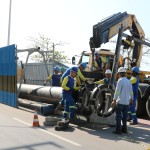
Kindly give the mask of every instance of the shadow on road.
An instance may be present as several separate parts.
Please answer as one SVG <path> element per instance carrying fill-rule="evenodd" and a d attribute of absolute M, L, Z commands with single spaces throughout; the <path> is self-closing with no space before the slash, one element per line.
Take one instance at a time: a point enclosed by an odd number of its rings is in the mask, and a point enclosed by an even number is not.
<path fill-rule="evenodd" d="M 47 141 L 49 142 L 40 143 L 30 144 L 24 145 L 13 147 L 0 149 L 1 150 L 17 150 L 24 149 L 24 148 L 28 150 L 35 150 L 37 146 L 39 148 L 41 146 L 45 146 L 43 145 L 48 146 L 49 146 L 50 149 L 53 149 L 53 147 L 56 147 L 60 149 L 64 149 L 65 148 L 61 146 L 57 143 L 51 142 Z"/>

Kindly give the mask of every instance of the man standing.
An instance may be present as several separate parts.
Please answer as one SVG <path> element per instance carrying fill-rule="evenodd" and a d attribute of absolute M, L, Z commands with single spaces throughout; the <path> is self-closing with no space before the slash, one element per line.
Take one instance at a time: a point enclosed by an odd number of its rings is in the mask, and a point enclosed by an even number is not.
<path fill-rule="evenodd" d="M 130 125 L 134 125 L 138 124 L 138 120 L 137 119 L 135 107 L 136 107 L 136 101 L 138 98 L 138 93 L 139 79 L 138 77 L 140 69 L 139 71 L 139 67 L 136 66 L 132 68 L 132 76 L 130 80 L 132 85 L 133 93 L 133 102 L 132 106 L 129 107 L 128 116 L 128 120 L 132 120 L 132 123 L 131 121 Z"/>
<path fill-rule="evenodd" d="M 69 120 L 67 119 L 71 118 L 74 118 L 75 114 L 75 102 L 72 96 L 72 94 L 73 90 L 77 90 L 81 89 L 80 85 L 79 87 L 77 87 L 75 82 L 74 79 L 76 77 L 78 69 L 76 67 L 72 67 L 72 69 L 70 71 L 70 75 L 66 76 L 63 81 L 62 83 L 62 87 L 63 89 L 62 93 L 64 100 L 64 109 L 63 120 L 62 118 L 63 125 L 68 124 Z"/>
<path fill-rule="evenodd" d="M 86 68 L 87 64 L 87 63 L 84 62 L 79 65 L 80 66 L 68 68 L 64 73 L 61 78 L 63 83 L 64 78 L 69 75 L 71 70 L 73 69 L 71 68 L 76 68 L 77 70 L 76 81 L 76 83 L 79 87 L 81 85 L 81 81 L 86 81 L 86 78 L 82 75 L 82 71 Z M 55 109 L 58 110 L 60 109 L 61 111 L 64 104 L 64 100 L 62 95 L 62 99 L 59 104 L 57 108 Z M 74 92 L 72 92 L 75 99 L 76 96 L 76 99 L 79 95 L 78 91 Z"/>
<path fill-rule="evenodd" d="M 78 85 L 80 85 L 82 81 L 86 81 L 86 78 L 83 76 L 82 71 L 87 67 L 87 63 L 85 62 L 82 63 L 78 66 L 76 67 L 78 71 L 77 72 L 76 81 Z M 64 73 L 62 76 L 62 82 L 64 78 L 70 74 L 70 70 L 73 68 L 71 67 L 72 68 L 68 68 Z"/>
<path fill-rule="evenodd" d="M 45 80 L 44 85 L 46 85 L 48 80 L 49 82 L 51 79 L 52 83 L 52 86 L 55 86 L 60 87 L 61 86 L 60 81 L 61 83 L 61 75 L 59 73 L 59 69 L 60 71 L 59 67 L 55 66 L 57 67 L 54 67 L 54 74 L 52 74 Z"/>
<path fill-rule="evenodd" d="M 132 86 L 130 82 L 126 77 L 125 75 L 126 73 L 126 69 L 124 67 L 120 67 L 118 70 L 119 80 L 118 80 L 115 92 L 114 97 L 112 104 L 113 107 L 116 106 L 116 127 L 115 131 L 112 132 L 115 134 L 121 134 L 121 132 L 126 133 L 127 133 L 127 113 L 129 105 L 130 104 L 131 106 L 133 99 L 133 95 Z M 123 125 L 121 127 L 121 120 Z"/>
<path fill-rule="evenodd" d="M 94 53 L 95 57 L 94 66 L 97 70 L 101 70 L 102 68 L 102 60 L 98 52 L 96 52 Z"/>

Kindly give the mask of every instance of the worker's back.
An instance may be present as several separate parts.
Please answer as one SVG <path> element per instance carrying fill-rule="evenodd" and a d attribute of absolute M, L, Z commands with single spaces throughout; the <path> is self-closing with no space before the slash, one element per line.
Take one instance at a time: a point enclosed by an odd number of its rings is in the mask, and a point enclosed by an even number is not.
<path fill-rule="evenodd" d="M 132 92 L 132 86 L 130 82 L 126 77 L 123 77 L 118 80 L 116 89 L 115 96 L 117 93 L 118 97 L 116 98 L 118 103 L 121 104 L 125 105 L 129 105 L 130 95 Z"/>

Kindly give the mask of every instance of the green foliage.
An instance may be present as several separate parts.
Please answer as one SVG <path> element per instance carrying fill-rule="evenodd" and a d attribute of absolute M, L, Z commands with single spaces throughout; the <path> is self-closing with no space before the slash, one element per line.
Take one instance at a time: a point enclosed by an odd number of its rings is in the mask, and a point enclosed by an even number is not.
<path fill-rule="evenodd" d="M 31 37 L 30 36 L 29 41 L 31 41 L 33 47 L 40 47 L 40 50 L 44 51 L 46 62 L 50 62 L 53 61 L 53 57 L 54 59 L 54 60 L 60 63 L 60 62 L 63 63 L 68 63 L 69 61 L 68 57 L 65 55 L 64 55 L 62 51 L 58 51 L 56 48 L 56 46 L 62 46 L 65 44 L 60 42 L 59 43 L 55 43 L 51 42 L 51 39 L 43 35 L 40 35 L 39 33 L 38 37 L 34 38 L 35 37 Z M 31 59 L 39 62 L 43 62 L 43 57 L 38 53 L 33 55 L 32 54 Z"/>

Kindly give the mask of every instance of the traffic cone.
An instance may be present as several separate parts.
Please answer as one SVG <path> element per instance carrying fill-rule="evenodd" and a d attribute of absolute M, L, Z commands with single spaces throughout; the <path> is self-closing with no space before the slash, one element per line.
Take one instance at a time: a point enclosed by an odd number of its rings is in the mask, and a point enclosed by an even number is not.
<path fill-rule="evenodd" d="M 39 127 L 40 126 L 39 123 L 37 112 L 35 109 L 35 111 L 33 121 L 33 125 L 31 126 L 35 127 Z"/>

